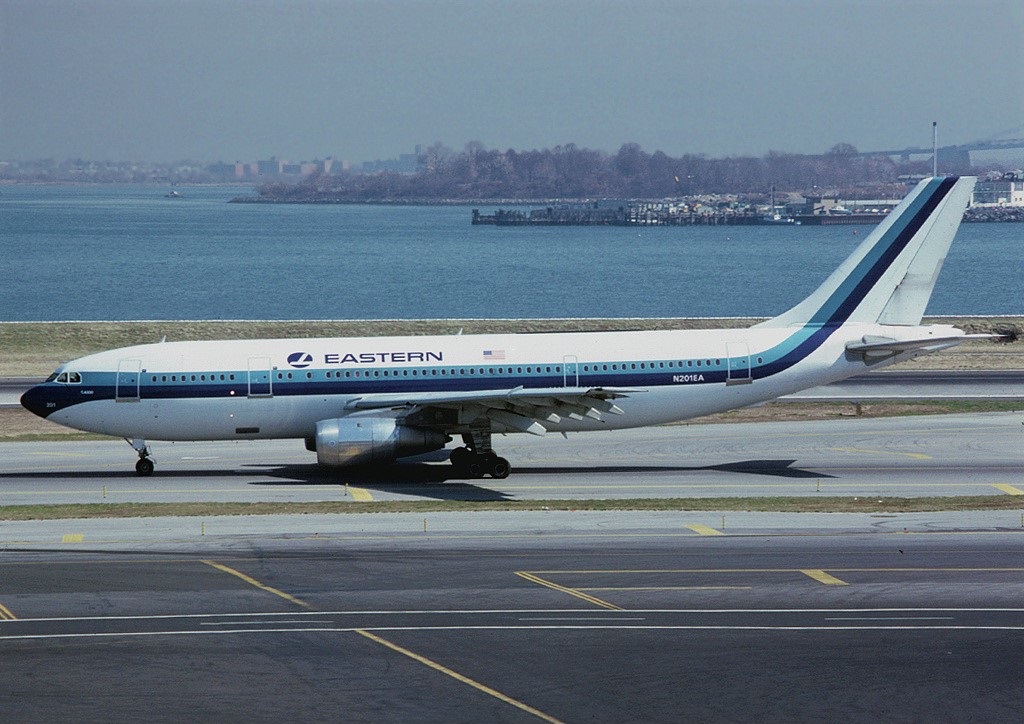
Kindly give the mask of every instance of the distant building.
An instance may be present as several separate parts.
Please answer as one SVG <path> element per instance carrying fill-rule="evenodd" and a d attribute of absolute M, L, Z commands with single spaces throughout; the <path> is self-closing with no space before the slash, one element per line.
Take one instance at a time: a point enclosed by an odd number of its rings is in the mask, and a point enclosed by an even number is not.
<path fill-rule="evenodd" d="M 280 175 L 284 172 L 284 168 L 287 162 L 275 156 L 268 160 L 257 161 L 257 175 L 264 176 L 275 177 Z"/>
<path fill-rule="evenodd" d="M 362 165 L 362 173 L 369 174 L 380 173 L 386 171 L 401 173 L 412 174 L 420 171 L 420 159 L 422 152 L 421 146 L 417 145 L 415 149 L 415 153 L 409 154 L 400 154 L 397 159 L 377 160 L 364 162 Z"/>
<path fill-rule="evenodd" d="M 1024 206 L 1024 173 L 1005 173 L 1001 178 L 980 180 L 976 184 L 972 202 L 974 206 Z"/>

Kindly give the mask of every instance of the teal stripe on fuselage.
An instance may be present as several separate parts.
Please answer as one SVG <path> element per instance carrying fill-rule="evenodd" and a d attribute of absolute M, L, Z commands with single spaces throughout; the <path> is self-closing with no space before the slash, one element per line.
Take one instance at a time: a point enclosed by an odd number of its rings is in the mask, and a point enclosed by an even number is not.
<path fill-rule="evenodd" d="M 763 352 L 764 363 L 753 368 L 754 378 L 764 378 L 782 371 L 801 361 L 818 348 L 847 321 L 878 281 L 895 261 L 931 215 L 935 208 L 955 185 L 957 176 L 931 180 L 926 187 L 903 211 L 898 218 L 837 288 L 811 316 L 807 323 L 782 342 Z"/>

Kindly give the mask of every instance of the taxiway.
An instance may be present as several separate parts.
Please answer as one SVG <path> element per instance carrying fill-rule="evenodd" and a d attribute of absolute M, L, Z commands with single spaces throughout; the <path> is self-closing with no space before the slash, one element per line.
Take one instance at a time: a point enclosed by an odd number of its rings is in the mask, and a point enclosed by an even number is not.
<path fill-rule="evenodd" d="M 5 721 L 546 721 L 746 722 L 1018 721 L 1024 693 L 1024 529 L 1020 510 L 900 514 L 799 514 L 550 510 L 518 513 L 362 514 L 0 522 L 0 717 Z M 698 425 L 539 439 L 521 435 L 497 440 L 517 468 L 507 480 L 449 480 L 444 463 L 401 465 L 386 473 L 338 476 L 318 469 L 298 443 L 155 444 L 158 474 L 143 480 L 130 471 L 132 450 L 118 441 L 0 444 L 0 502 L 19 503 L 238 500 L 482 499 L 756 495 L 1024 495 L 1020 414 L 999 414 L 794 423 Z"/>

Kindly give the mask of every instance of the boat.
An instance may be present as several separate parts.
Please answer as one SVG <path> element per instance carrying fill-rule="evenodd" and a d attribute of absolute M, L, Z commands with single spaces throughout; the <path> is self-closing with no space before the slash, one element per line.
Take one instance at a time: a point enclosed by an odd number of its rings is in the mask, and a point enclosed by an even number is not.
<path fill-rule="evenodd" d="M 756 225 L 799 225 L 800 222 L 795 218 L 788 216 L 784 216 L 776 210 L 775 197 L 775 185 L 771 186 L 771 200 L 769 213 L 758 217 Z"/>

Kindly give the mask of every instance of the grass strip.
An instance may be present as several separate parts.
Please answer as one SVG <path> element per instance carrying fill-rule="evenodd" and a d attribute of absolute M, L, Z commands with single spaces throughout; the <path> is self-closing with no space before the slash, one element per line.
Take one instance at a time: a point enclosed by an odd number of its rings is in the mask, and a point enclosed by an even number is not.
<path fill-rule="evenodd" d="M 467 512 L 564 511 L 715 511 L 833 513 L 890 513 L 989 510 L 1024 510 L 1024 498 L 998 495 L 964 496 L 897 498 L 829 496 L 823 497 L 645 498 L 640 499 L 463 501 L 386 501 L 360 502 L 338 501 L 279 503 L 266 502 L 244 503 L 126 503 L 23 505 L 0 506 L 0 521 L 78 519 L 322 514 Z"/>

